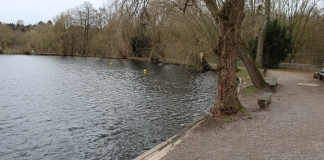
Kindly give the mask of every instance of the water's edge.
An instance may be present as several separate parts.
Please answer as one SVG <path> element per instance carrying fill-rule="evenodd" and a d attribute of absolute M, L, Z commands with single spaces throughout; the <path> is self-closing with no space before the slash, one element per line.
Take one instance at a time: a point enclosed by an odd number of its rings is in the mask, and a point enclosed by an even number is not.
<path fill-rule="evenodd" d="M 214 72 L 199 73 L 182 66 L 161 64 L 153 64 L 137 62 L 132 60 L 122 60 L 98 58 L 47 56 L 0 55 L 0 76 L 0 95 L 1 99 L 0 104 L 0 133 L 3 138 L 0 142 L 0 159 L 24 158 L 29 159 L 63 159 L 132 159 L 165 141 L 194 120 L 209 113 L 209 108 L 214 104 L 216 88 L 216 77 Z"/>
<path fill-rule="evenodd" d="M 212 117 L 211 113 L 208 114 L 203 116 L 188 124 L 178 131 L 175 135 L 163 142 L 149 150 L 140 155 L 133 160 L 156 160 L 161 158 L 165 155 L 171 150 L 178 144 L 182 142 L 185 137 L 187 137 L 188 133 L 198 126 L 200 123 Z M 238 77 L 239 81 L 240 82 L 237 91 L 239 95 L 244 87 L 244 78 L 240 77 Z"/>
<path fill-rule="evenodd" d="M 196 127 L 202 122 L 210 118 L 212 114 L 208 114 L 203 116 L 188 124 L 176 133 L 175 135 L 163 142 L 151 149 L 145 152 L 139 156 L 134 159 L 135 160 L 156 160 L 161 158 L 168 152 L 174 148 L 177 144 L 181 143 L 188 133 Z"/>

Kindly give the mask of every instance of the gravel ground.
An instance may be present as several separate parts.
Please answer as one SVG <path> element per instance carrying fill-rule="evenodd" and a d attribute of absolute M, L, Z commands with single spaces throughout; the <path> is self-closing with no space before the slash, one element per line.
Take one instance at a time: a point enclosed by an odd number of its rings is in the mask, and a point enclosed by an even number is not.
<path fill-rule="evenodd" d="M 290 72 L 270 70 L 268 74 L 269 78 L 274 76 L 278 77 L 278 84 L 276 91 L 273 95 L 271 104 L 266 109 L 260 110 L 256 99 L 268 89 L 260 90 L 252 95 L 241 94 L 240 98 L 245 107 L 251 112 L 252 118 L 244 117 L 238 118 L 234 118 L 231 123 L 227 123 L 223 120 L 219 120 L 210 119 L 205 121 L 188 133 L 180 144 L 177 145 L 162 158 L 164 160 L 180 160 L 225 159 L 240 159 L 244 160 L 249 159 L 292 159 L 296 160 L 299 159 L 324 160 L 324 83 L 316 79 L 313 79 L 313 75 L 309 73 Z M 297 85 L 298 83 L 316 84 L 319 86 Z"/>

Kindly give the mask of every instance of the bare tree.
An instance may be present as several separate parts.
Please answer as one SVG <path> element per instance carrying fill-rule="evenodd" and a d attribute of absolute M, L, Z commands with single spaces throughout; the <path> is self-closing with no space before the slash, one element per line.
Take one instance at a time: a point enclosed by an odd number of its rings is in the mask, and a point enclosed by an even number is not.
<path fill-rule="evenodd" d="M 13 36 L 10 31 L 10 28 L 6 25 L 4 25 L 0 24 L 0 46 L 2 50 L 2 52 L 5 48 L 7 44 L 7 43 Z"/>
<path fill-rule="evenodd" d="M 296 54 L 303 52 L 306 45 L 308 43 L 320 34 L 316 32 L 311 32 L 314 28 L 319 27 L 323 24 L 319 23 L 313 23 L 312 21 L 317 18 L 318 14 L 314 14 L 317 10 L 318 6 L 319 7 L 323 8 L 323 2 L 320 0 L 288 0 L 286 1 L 273 1 L 273 10 L 274 8 L 273 16 L 279 19 L 280 23 L 282 23 L 288 27 L 288 33 L 292 36 L 294 44 L 294 48 L 292 52 L 288 58 L 290 62 L 294 58 Z"/>
<path fill-rule="evenodd" d="M 256 65 L 258 68 L 262 68 L 262 60 L 264 44 L 266 32 L 270 18 L 270 0 L 265 0 L 264 4 L 265 8 L 264 17 L 263 25 L 260 31 L 259 37 L 258 39 L 258 43 L 256 57 Z"/>
<path fill-rule="evenodd" d="M 266 87 L 267 83 L 264 79 L 257 67 L 254 60 L 250 55 L 252 55 L 253 54 L 249 53 L 250 51 L 248 45 L 249 44 L 244 43 L 243 39 L 242 41 L 241 39 L 239 50 L 239 56 L 240 58 L 244 63 L 249 75 L 253 85 L 256 88 L 262 88 Z"/>
<path fill-rule="evenodd" d="M 218 48 L 214 51 L 218 58 L 217 71 L 217 87 L 216 104 L 211 108 L 211 112 L 213 116 L 222 115 L 231 115 L 236 114 L 240 112 L 246 112 L 243 106 L 238 99 L 236 88 L 236 58 L 238 55 L 238 53 L 241 29 L 242 22 L 244 18 L 244 0 L 225 0 L 222 4 L 220 11 L 218 13 L 218 7 L 215 1 L 211 0 L 204 0 L 205 4 L 207 5 L 208 9 L 214 17 L 216 22 L 219 18 L 222 34 L 219 38 Z"/>
<path fill-rule="evenodd" d="M 24 21 L 22 20 L 18 20 L 16 24 L 19 25 L 24 25 Z"/>
<path fill-rule="evenodd" d="M 90 2 L 85 1 L 83 4 L 75 8 L 76 19 L 78 24 L 77 25 L 80 29 L 80 34 L 84 37 L 82 38 L 83 42 L 82 47 L 82 52 L 84 55 L 88 55 L 89 47 L 90 33 L 89 33 L 93 27 L 97 24 L 96 20 L 97 20 L 96 16 L 98 12 L 93 6 Z"/>
<path fill-rule="evenodd" d="M 67 10 L 66 12 L 62 12 L 61 14 L 56 16 L 54 19 L 55 24 L 54 27 L 54 31 L 56 38 L 57 42 L 60 44 L 63 55 L 67 55 L 68 52 L 71 47 L 70 42 L 70 33 L 69 29 L 73 24 L 72 20 L 72 16 L 71 11 Z"/>

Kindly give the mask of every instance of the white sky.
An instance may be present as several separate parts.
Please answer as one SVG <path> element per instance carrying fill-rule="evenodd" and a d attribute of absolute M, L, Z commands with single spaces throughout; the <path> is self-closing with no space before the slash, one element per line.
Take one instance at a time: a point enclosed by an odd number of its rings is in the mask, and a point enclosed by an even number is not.
<path fill-rule="evenodd" d="M 103 3 L 110 3 L 114 0 L 0 0 L 0 22 L 5 23 L 15 23 L 19 20 L 23 20 L 25 25 L 32 24 L 36 24 L 41 21 L 46 22 L 50 19 L 53 23 L 53 18 L 68 9 L 72 9 L 82 4 L 86 1 L 90 2 L 94 8 L 98 9 L 98 8 L 103 6 Z"/>

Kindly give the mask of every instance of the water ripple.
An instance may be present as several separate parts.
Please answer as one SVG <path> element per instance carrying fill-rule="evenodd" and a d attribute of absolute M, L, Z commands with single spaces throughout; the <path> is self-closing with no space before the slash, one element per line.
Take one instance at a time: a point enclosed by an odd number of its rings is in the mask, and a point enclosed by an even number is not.
<path fill-rule="evenodd" d="M 174 134 L 186 124 L 207 113 L 214 102 L 215 96 L 215 75 L 211 72 L 203 74 L 189 71 L 180 66 L 166 65 L 155 65 L 122 60 L 113 60 L 96 58 L 62 57 L 20 56 L 0 55 L 0 98 L 0 133 L 1 137 L 0 146 L 0 159 L 127 159 L 131 159 L 160 143 Z M 147 70 L 146 74 L 143 73 L 143 68 Z M 109 65 L 111 61 L 114 65 Z"/>

